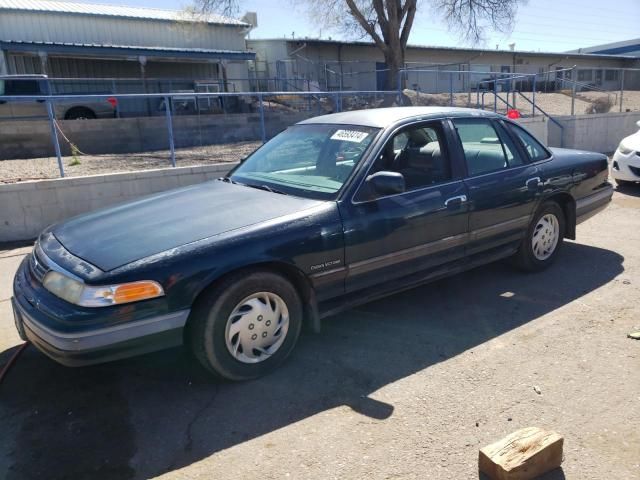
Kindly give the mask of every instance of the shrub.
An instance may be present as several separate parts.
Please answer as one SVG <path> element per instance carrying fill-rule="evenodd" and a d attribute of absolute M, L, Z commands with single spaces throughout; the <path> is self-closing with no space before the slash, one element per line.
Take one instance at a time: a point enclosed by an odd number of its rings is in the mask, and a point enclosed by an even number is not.
<path fill-rule="evenodd" d="M 596 99 L 587 107 L 586 112 L 587 114 L 606 113 L 610 111 L 613 106 L 613 102 L 608 94 L 607 96 L 600 97 Z"/>

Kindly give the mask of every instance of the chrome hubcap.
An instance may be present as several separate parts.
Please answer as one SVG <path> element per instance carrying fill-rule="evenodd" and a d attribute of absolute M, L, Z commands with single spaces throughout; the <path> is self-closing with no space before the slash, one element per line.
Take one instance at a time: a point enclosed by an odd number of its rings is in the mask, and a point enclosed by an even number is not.
<path fill-rule="evenodd" d="M 289 324 L 289 313 L 285 302 L 276 294 L 269 292 L 258 292 L 243 299 L 235 308 L 227 320 L 225 338 L 228 351 L 236 360 L 245 363 L 256 363 L 266 360 L 280 348 L 286 337 Z"/>
<path fill-rule="evenodd" d="M 558 243 L 559 237 L 559 223 L 557 217 L 552 214 L 546 214 L 539 219 L 534 229 L 532 239 L 532 249 L 535 257 L 539 260 L 545 260 L 552 255 Z"/>

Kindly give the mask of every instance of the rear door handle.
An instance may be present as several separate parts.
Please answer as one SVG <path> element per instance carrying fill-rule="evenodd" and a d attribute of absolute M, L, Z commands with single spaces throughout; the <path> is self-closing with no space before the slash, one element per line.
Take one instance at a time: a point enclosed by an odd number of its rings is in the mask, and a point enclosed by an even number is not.
<path fill-rule="evenodd" d="M 528 179 L 525 183 L 526 187 L 530 190 L 537 190 L 541 183 L 541 178 L 539 177 L 535 177 Z"/>
<path fill-rule="evenodd" d="M 448 199 L 444 202 L 445 207 L 450 208 L 456 208 L 467 202 L 467 196 L 465 195 L 461 195 L 453 197 L 452 197 Z"/>

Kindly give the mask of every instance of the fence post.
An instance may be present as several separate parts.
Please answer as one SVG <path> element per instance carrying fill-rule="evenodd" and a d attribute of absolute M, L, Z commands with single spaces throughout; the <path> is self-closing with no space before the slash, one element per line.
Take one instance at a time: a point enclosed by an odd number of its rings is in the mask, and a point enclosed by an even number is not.
<path fill-rule="evenodd" d="M 620 94 L 620 105 L 619 110 L 622 114 L 623 110 L 623 101 L 624 83 L 625 71 L 623 68 L 621 71 L 621 75 Z"/>
<path fill-rule="evenodd" d="M 493 94 L 494 92 L 494 113 L 497 113 L 497 75 L 494 75 L 494 82 L 493 80 L 494 89 Z"/>
<path fill-rule="evenodd" d="M 537 74 L 534 74 L 533 78 L 532 87 L 532 117 L 535 117 L 535 100 L 536 88 L 536 84 Z"/>
<path fill-rule="evenodd" d="M 117 90 L 115 78 L 114 80 L 113 78 L 111 82 L 112 86 L 112 94 L 116 95 L 117 94 Z M 120 118 L 119 103 L 116 103 L 115 109 L 116 117 L 116 118 Z"/>
<path fill-rule="evenodd" d="M 170 100 L 171 99 L 167 96 L 164 97 L 168 133 L 170 152 L 170 158 L 172 167 L 176 167 L 175 150 L 173 131 L 172 116 Z"/>
<path fill-rule="evenodd" d="M 574 116 L 575 114 L 574 109 L 575 111 L 575 105 L 576 85 L 576 81 L 572 79 L 572 87 L 571 106 L 571 116 Z"/>
<path fill-rule="evenodd" d="M 264 108 L 262 92 L 258 94 L 259 102 L 260 113 L 261 133 L 261 139 L 263 144 L 266 143 L 266 129 L 265 125 Z"/>
<path fill-rule="evenodd" d="M 451 71 L 449 74 L 449 84 L 450 102 L 450 106 L 452 106 L 454 105 L 453 94 L 453 74 Z"/>
<path fill-rule="evenodd" d="M 336 91 L 334 100 L 335 104 L 335 108 L 336 112 L 341 112 L 342 110 L 340 102 L 340 92 L 337 92 Z"/>
<path fill-rule="evenodd" d="M 62 156 L 56 127 L 56 123 L 53 106 L 52 105 L 51 100 L 47 100 L 47 110 L 50 124 L 52 139 L 57 159 L 59 169 L 61 177 L 65 177 L 64 166 L 62 160 Z"/>

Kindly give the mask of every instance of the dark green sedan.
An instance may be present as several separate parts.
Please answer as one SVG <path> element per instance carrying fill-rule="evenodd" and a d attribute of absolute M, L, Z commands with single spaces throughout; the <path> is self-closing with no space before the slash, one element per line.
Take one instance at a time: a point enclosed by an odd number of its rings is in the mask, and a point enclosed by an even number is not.
<path fill-rule="evenodd" d="M 210 372 L 233 381 L 255 378 L 275 368 L 292 352 L 303 326 L 319 331 L 321 318 L 365 302 L 506 257 L 523 270 L 536 271 L 550 266 L 560 251 L 564 237 L 575 239 L 576 224 L 607 206 L 614 192 L 608 181 L 607 158 L 602 154 L 544 147 L 529 131 L 501 116 L 468 108 L 401 107 L 347 112 L 313 118 L 290 127 L 257 150 L 222 179 L 158 194 L 68 220 L 45 230 L 15 276 L 13 304 L 18 333 L 56 361 L 66 365 L 82 365 L 111 360 L 185 343 Z"/>

